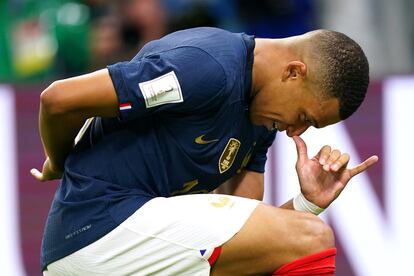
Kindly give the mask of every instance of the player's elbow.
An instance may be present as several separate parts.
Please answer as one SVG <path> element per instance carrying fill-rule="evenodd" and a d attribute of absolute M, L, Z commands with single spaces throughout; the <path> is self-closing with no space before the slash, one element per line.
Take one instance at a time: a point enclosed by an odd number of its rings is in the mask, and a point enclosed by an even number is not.
<path fill-rule="evenodd" d="M 40 97 L 40 101 L 41 107 L 43 111 L 50 115 L 59 115 L 68 112 L 67 108 L 65 108 L 66 105 L 64 100 L 62 96 L 62 85 L 63 87 L 62 81 L 55 81 L 50 85 L 41 93 Z"/>

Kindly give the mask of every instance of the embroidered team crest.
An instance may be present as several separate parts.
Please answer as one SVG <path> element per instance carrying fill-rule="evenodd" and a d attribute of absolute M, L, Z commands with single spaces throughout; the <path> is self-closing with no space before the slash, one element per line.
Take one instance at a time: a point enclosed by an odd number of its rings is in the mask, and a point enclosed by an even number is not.
<path fill-rule="evenodd" d="M 182 91 L 179 83 L 174 71 L 172 71 L 155 79 L 153 79 L 145 82 L 139 83 L 139 87 L 142 93 L 145 100 L 146 109 L 147 108 L 169 103 L 174 103 L 183 102 Z"/>
<path fill-rule="evenodd" d="M 241 144 L 240 141 L 234 138 L 230 138 L 226 146 L 226 147 L 222 153 L 219 160 L 219 170 L 221 174 L 227 171 L 232 165 L 236 157 L 236 156 Z"/>

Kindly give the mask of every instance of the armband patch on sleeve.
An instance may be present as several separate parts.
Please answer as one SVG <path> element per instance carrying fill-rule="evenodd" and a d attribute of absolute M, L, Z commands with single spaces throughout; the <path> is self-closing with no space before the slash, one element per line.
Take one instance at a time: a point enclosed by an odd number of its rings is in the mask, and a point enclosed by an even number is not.
<path fill-rule="evenodd" d="M 146 108 L 150 108 L 156 106 L 169 103 L 174 103 L 183 102 L 183 98 L 181 88 L 177 78 L 173 70 L 170 72 L 159 77 L 145 82 L 139 83 L 139 87 L 143 95 L 145 102 Z"/>

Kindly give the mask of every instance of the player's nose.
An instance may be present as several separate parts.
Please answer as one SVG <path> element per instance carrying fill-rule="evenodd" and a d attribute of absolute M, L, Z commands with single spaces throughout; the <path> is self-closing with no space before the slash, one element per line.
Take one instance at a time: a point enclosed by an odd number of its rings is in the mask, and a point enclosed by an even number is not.
<path fill-rule="evenodd" d="M 290 126 L 286 129 L 286 133 L 289 137 L 298 136 L 299 136 L 307 130 L 309 126 L 307 125 L 303 125 L 299 126 Z"/>

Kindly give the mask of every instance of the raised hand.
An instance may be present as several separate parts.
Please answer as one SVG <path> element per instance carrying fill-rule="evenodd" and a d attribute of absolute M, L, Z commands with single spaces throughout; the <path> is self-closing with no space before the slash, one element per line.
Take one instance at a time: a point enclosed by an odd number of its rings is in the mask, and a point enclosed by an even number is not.
<path fill-rule="evenodd" d="M 307 147 L 302 138 L 294 135 L 293 139 L 296 145 L 298 156 L 296 164 L 296 169 L 302 193 L 306 199 L 322 208 L 326 208 L 336 199 L 346 186 L 350 179 L 354 176 L 366 170 L 378 161 L 378 157 L 374 155 L 364 161 L 353 168 L 348 169 L 347 167 L 350 157 L 348 153 L 342 153 L 338 150 L 331 150 L 331 146 L 326 146 L 322 147 L 318 154 L 310 160 L 307 153 Z"/>

